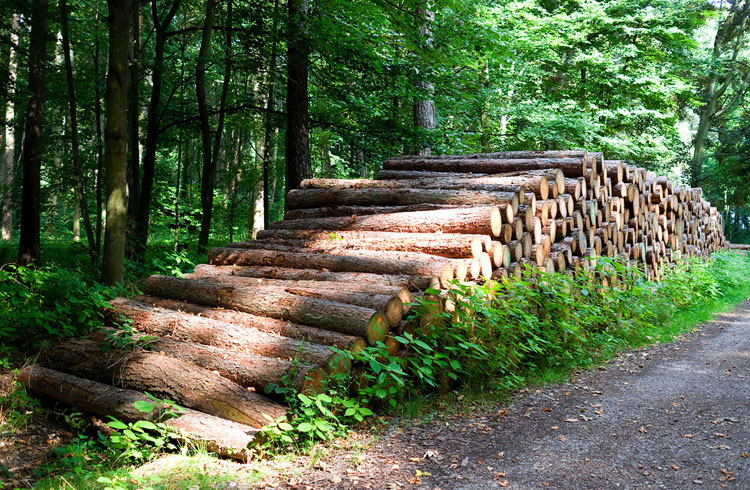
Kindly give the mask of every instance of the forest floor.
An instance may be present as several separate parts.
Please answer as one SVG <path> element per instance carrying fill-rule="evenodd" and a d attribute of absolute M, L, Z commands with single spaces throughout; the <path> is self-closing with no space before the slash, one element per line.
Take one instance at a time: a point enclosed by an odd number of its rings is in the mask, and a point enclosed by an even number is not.
<path fill-rule="evenodd" d="M 259 484 L 263 488 L 324 489 L 384 489 L 415 488 L 436 490 L 509 488 L 619 489 L 750 488 L 750 301 L 746 301 L 733 311 L 671 342 L 625 353 L 599 368 L 576 375 L 569 382 L 524 391 L 515 398 L 500 404 L 456 410 L 462 414 L 439 414 L 428 422 L 394 422 L 379 436 L 362 439 L 356 435 L 314 462 L 298 460 L 286 466 L 283 476 Z"/>
<path fill-rule="evenodd" d="M 394 489 L 409 488 L 434 490 L 510 488 L 515 489 L 617 489 L 750 488 L 750 300 L 672 342 L 620 354 L 600 367 L 575 374 L 568 382 L 521 390 L 514 398 L 494 403 L 454 394 L 436 403 L 437 410 L 417 419 L 378 418 L 371 429 L 353 432 L 348 438 L 315 448 L 309 455 L 282 457 L 244 464 L 210 458 L 186 463 L 181 455 L 164 456 L 134 471 L 142 475 L 160 474 L 165 484 L 182 466 L 182 471 L 223 475 L 219 481 L 189 488 L 372 489 Z M 0 469 L 14 473 L 0 476 L 8 485 L 25 487 L 34 481 L 33 468 L 43 462 L 52 447 L 65 445 L 72 436 L 62 425 L 32 418 L 21 430 L 0 437 Z M 176 486 L 166 485 L 162 488 L 182 488 L 186 480 L 183 474 Z"/>

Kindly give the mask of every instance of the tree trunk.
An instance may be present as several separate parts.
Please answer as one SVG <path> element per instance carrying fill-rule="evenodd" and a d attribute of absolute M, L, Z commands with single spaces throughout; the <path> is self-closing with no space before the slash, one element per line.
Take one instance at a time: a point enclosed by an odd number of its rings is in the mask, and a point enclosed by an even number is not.
<path fill-rule="evenodd" d="M 124 263 L 127 217 L 127 184 L 126 173 L 127 161 L 127 106 L 128 84 L 128 52 L 129 30 L 132 2 L 128 0 L 108 0 L 109 12 L 109 71 L 107 79 L 106 130 L 106 221 L 103 256 L 102 281 L 110 286 L 124 281 Z"/>
<path fill-rule="evenodd" d="M 436 120 L 434 102 L 431 97 L 434 93 L 434 86 L 432 82 L 429 78 L 430 69 L 426 68 L 429 63 L 423 63 L 421 72 L 419 73 L 416 85 L 417 90 L 423 93 L 426 98 L 415 101 L 413 109 L 414 115 L 414 125 L 422 128 L 427 131 L 433 130 L 436 126 Z M 432 23 L 434 22 L 435 16 L 430 6 L 430 0 L 423 0 L 418 6 L 416 10 L 416 17 L 421 23 L 419 26 L 419 35 L 421 43 L 421 50 L 426 51 L 433 49 Z M 424 155 L 429 155 L 431 151 L 431 146 L 429 142 L 424 140 L 419 150 L 419 154 Z"/>
<path fill-rule="evenodd" d="M 404 274 L 439 277 L 452 273 L 459 265 L 468 263 L 466 259 L 452 259 L 414 252 L 397 252 L 358 250 L 340 250 L 323 253 L 296 251 L 253 250 L 226 248 L 213 248 L 209 254 L 209 262 L 213 265 L 274 265 L 282 267 L 303 268 L 316 268 L 339 272 L 365 272 L 395 275 Z"/>
<path fill-rule="evenodd" d="M 140 10 L 141 2 L 134 2 L 131 14 L 131 27 L 129 45 L 129 70 L 128 103 L 127 115 L 128 119 L 127 179 L 128 191 L 128 241 L 126 251 L 129 257 L 136 258 L 137 254 L 134 248 L 136 236 L 135 232 L 140 201 L 141 170 L 140 140 L 140 107 L 139 98 L 140 76 L 141 32 L 142 19 Z"/>
<path fill-rule="evenodd" d="M 18 65 L 17 47 L 19 42 L 19 23 L 20 15 L 16 13 L 12 15 L 8 68 L 8 72 L 4 134 L 4 149 L 2 166 L 0 169 L 2 194 L 0 194 L 1 205 L 0 216 L 1 237 L 4 242 L 12 239 L 13 225 L 13 213 L 14 207 L 12 190 L 14 181 L 15 133 L 15 100 Z"/>
<path fill-rule="evenodd" d="M 211 36 L 213 25 L 216 0 L 208 0 L 207 5 L 201 43 L 196 66 L 196 92 L 200 121 L 203 159 L 201 185 L 201 200 L 202 216 L 198 247 L 199 254 L 206 253 L 212 216 L 213 196 L 215 177 L 215 162 L 212 157 L 211 130 L 206 97 L 205 74 L 207 62 L 210 55 L 211 41 Z"/>
<path fill-rule="evenodd" d="M 156 405 L 152 399 L 137 391 L 118 388 L 36 365 L 31 365 L 22 369 L 17 378 L 26 387 L 33 396 L 49 399 L 101 417 L 111 416 L 123 422 L 130 423 L 142 420 L 161 422 L 174 429 L 189 443 L 195 444 L 219 455 L 245 461 L 249 457 L 249 448 L 260 431 L 249 426 L 183 407 L 176 417 L 162 420 L 162 408 L 169 409 L 168 405 L 145 413 L 135 408 L 134 403 L 141 402 Z"/>
<path fill-rule="evenodd" d="M 147 246 L 149 229 L 150 209 L 152 197 L 156 152 L 159 134 L 159 124 L 162 111 L 161 107 L 161 100 L 164 54 L 167 36 L 167 32 L 182 0 L 174 0 L 171 4 L 170 8 L 163 21 L 158 18 L 157 0 L 152 0 L 151 4 L 155 35 L 154 58 L 152 72 L 152 90 L 149 105 L 143 161 L 143 175 L 140 190 L 140 200 L 136 222 L 135 239 L 134 244 L 137 259 L 142 260 Z M 179 184 L 177 192 L 179 193 Z"/>
<path fill-rule="evenodd" d="M 209 307 L 172 299 L 143 295 L 135 297 L 136 301 L 165 309 L 169 309 L 242 327 L 260 331 L 311 343 L 335 347 L 342 350 L 350 350 L 356 353 L 368 344 L 360 337 L 352 336 L 315 327 L 293 323 L 283 320 L 259 316 L 235 310 Z"/>
<path fill-rule="evenodd" d="M 77 107 L 73 79 L 73 72 L 70 51 L 70 46 L 68 26 L 68 17 L 67 0 L 60 0 L 62 36 L 66 73 L 66 80 L 69 100 L 71 133 L 71 144 L 75 176 L 77 201 L 76 208 L 76 216 L 74 220 L 74 240 L 78 241 L 80 237 L 80 218 L 82 216 L 87 239 L 87 244 L 92 264 L 95 268 L 98 263 L 98 251 L 88 211 L 88 206 L 84 190 L 83 173 L 79 149 L 77 117 Z"/>
<path fill-rule="evenodd" d="M 305 179 L 312 177 L 309 141 L 309 109 L 308 86 L 308 73 L 310 42 L 307 31 L 308 0 L 289 0 L 288 5 L 288 39 L 287 44 L 288 72 L 286 105 L 287 119 L 286 142 L 286 191 L 299 188 L 300 182 Z"/>
<path fill-rule="evenodd" d="M 96 178 L 96 245 L 97 255 L 101 252 L 103 216 L 103 210 L 102 187 L 104 175 L 104 154 L 102 132 L 102 115 L 99 70 L 99 59 L 100 51 L 98 37 L 95 36 L 94 61 L 93 59 L 94 75 L 96 81 L 94 97 L 94 119 L 96 134 L 97 169 Z"/>
<path fill-rule="evenodd" d="M 278 12 L 279 0 L 274 1 L 272 34 L 273 38 L 272 43 L 271 57 L 269 61 L 268 78 L 268 91 L 266 109 L 266 113 L 264 116 L 264 131 L 263 172 L 262 176 L 263 182 L 263 228 L 267 229 L 270 223 L 270 208 L 275 190 L 272 192 L 269 185 L 271 176 L 270 163 L 271 134 L 273 130 L 272 123 L 272 110 L 275 104 L 275 89 L 276 63 L 278 44 Z"/>
<path fill-rule="evenodd" d="M 490 246 L 491 237 L 487 235 L 408 233 L 353 231 L 336 232 L 334 237 L 331 233 L 312 230 L 265 230 L 257 237 L 261 239 L 245 243 L 230 243 L 228 247 L 242 248 L 246 246 L 252 248 L 262 248 L 267 244 L 287 245 L 319 250 L 358 249 L 389 251 L 412 251 L 452 258 L 460 258 L 479 257 L 483 251 Z"/>
<path fill-rule="evenodd" d="M 43 353 L 43 359 L 46 366 L 78 376 L 135 390 L 148 392 L 157 397 L 173 400 L 180 405 L 258 428 L 268 423 L 264 413 L 275 419 L 285 415 L 285 408 L 206 369 L 171 357 L 141 350 L 127 350 L 113 349 L 103 353 L 101 344 L 87 340 L 69 339 L 53 345 Z"/>
<path fill-rule="evenodd" d="M 161 276 L 150 276 L 144 284 L 144 293 L 151 295 L 183 300 L 208 306 L 231 308 L 257 315 L 290 320 L 294 322 L 363 337 L 371 344 L 384 340 L 388 332 L 388 321 L 384 313 L 366 308 L 313 298 L 308 298 L 280 291 L 263 290 L 261 295 L 257 289 L 250 287 L 234 287 L 206 282 Z"/>
<path fill-rule="evenodd" d="M 390 159 L 384 162 L 383 170 L 400 170 L 438 172 L 464 172 L 490 174 L 498 174 L 529 171 L 530 170 L 546 170 L 553 173 L 557 169 L 561 170 L 565 177 L 577 178 L 586 175 L 587 164 L 582 158 L 575 158 L 497 159 L 476 159 L 459 157 L 450 159 Z"/>
<path fill-rule="evenodd" d="M 404 187 L 395 189 L 381 188 L 371 188 L 359 189 L 355 188 L 331 189 L 300 189 L 292 190 L 287 193 L 287 210 L 335 205 L 362 206 L 403 206 L 423 204 L 456 205 L 465 205 L 470 206 L 479 205 L 502 204 L 510 205 L 516 210 L 519 203 L 519 192 L 494 192 L 470 190 L 445 190 L 437 188 L 419 188 Z"/>
<path fill-rule="evenodd" d="M 269 384 L 282 386 L 288 381 L 290 387 L 299 391 L 315 394 L 320 392 L 324 374 L 322 369 L 315 366 L 302 364 L 298 365 L 292 360 L 264 356 L 249 352 L 238 352 L 223 348 L 191 342 L 185 342 L 135 333 L 129 333 L 130 338 L 139 345 L 143 345 L 147 350 L 160 353 L 217 372 L 226 378 L 244 387 L 251 387 L 261 394 Z M 94 333 L 89 339 L 101 343 L 111 343 L 111 338 L 124 334 L 128 335 L 123 331 L 110 328 L 102 328 Z"/>
<path fill-rule="evenodd" d="M 22 265 L 41 262 L 40 239 L 40 194 L 44 89 L 44 69 L 46 57 L 46 51 L 48 0 L 36 0 L 32 5 L 31 32 L 29 46 L 29 73 L 28 90 L 30 94 L 27 107 L 25 135 L 23 145 L 23 179 L 21 229 L 17 262 Z"/>
<path fill-rule="evenodd" d="M 302 220 L 349 216 L 362 216 L 379 214 L 398 213 L 420 211 L 445 210 L 462 208 L 464 206 L 452 205 L 428 204 L 414 204 L 416 205 L 398 206 L 339 206 L 303 209 L 291 210 L 284 213 L 285 220 Z"/>
<path fill-rule="evenodd" d="M 297 358 L 301 361 L 323 366 L 327 365 L 334 366 L 340 364 L 340 357 L 326 346 L 291 339 L 272 332 L 268 332 L 180 312 L 122 298 L 117 298 L 111 301 L 113 309 L 105 311 L 105 317 L 109 325 L 117 326 L 121 316 L 127 318 L 135 329 L 146 334 L 170 338 L 183 342 L 191 342 L 216 347 L 250 353 L 260 356 L 290 360 Z"/>
<path fill-rule="evenodd" d="M 478 234 L 496 236 L 500 236 L 503 217 L 499 208 L 492 206 L 476 206 L 471 208 L 456 208 L 427 211 L 420 211 L 373 215 L 369 216 L 354 216 L 312 219 L 286 220 L 273 224 L 272 229 L 305 230 L 414 232 L 421 233 L 457 233 Z M 512 222 L 512 218 L 507 221 Z"/>
<path fill-rule="evenodd" d="M 205 275 L 232 275 L 240 277 L 249 277 L 288 280 L 321 281 L 338 282 L 406 287 L 411 289 L 423 290 L 429 286 L 431 277 L 429 276 L 369 273 L 353 272 L 333 272 L 326 270 L 289 268 L 270 266 L 218 266 L 207 264 L 198 264 L 193 273 Z"/>

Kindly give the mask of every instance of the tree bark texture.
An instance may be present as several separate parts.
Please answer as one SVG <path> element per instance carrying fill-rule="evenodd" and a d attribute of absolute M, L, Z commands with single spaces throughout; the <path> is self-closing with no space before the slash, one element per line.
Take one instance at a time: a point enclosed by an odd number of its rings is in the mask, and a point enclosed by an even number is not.
<path fill-rule="evenodd" d="M 32 395 L 61 403 L 101 417 L 111 416 L 126 423 L 132 423 L 142 419 L 156 423 L 161 421 L 176 430 L 188 442 L 223 456 L 241 460 L 247 460 L 249 446 L 253 444 L 259 430 L 252 427 L 184 407 L 175 418 L 167 418 L 160 420 L 161 409 L 169 410 L 170 406 L 156 407 L 154 401 L 140 392 L 116 387 L 35 365 L 25 367 L 19 372 L 18 379 L 29 391 Z M 144 402 L 154 405 L 154 410 L 145 413 L 138 410 L 132 405 L 136 402 Z"/>
<path fill-rule="evenodd" d="M 312 177 L 309 141 L 309 114 L 308 71 L 310 46 L 307 32 L 308 0 L 289 0 L 288 5 L 288 22 L 287 63 L 288 69 L 286 107 L 287 118 L 286 141 L 286 191 L 299 188 L 301 181 Z"/>
<path fill-rule="evenodd" d="M 550 158 L 524 159 L 474 159 L 466 158 L 444 159 L 432 159 L 416 158 L 411 160 L 401 159 L 389 159 L 384 162 L 383 170 L 401 170 L 437 172 L 465 172 L 489 174 L 498 174 L 516 172 L 523 172 L 529 170 L 539 170 L 558 169 L 562 171 L 566 177 L 578 177 L 586 175 L 587 164 L 583 158 L 562 158 L 558 159 Z"/>
<path fill-rule="evenodd" d="M 127 182 L 126 177 L 127 155 L 127 106 L 128 84 L 128 47 L 130 19 L 132 2 L 128 0 L 108 0 L 109 12 L 109 68 L 107 80 L 105 144 L 106 142 L 106 221 L 103 257 L 102 282 L 109 285 L 123 282 L 127 216 Z"/>
<path fill-rule="evenodd" d="M 181 405 L 216 416 L 258 428 L 268 423 L 267 415 L 274 420 L 286 414 L 286 409 L 282 406 L 208 370 L 168 356 L 141 350 L 129 350 L 113 349 L 103 353 L 101 344 L 92 341 L 77 339 L 69 339 L 53 345 L 42 354 L 43 364 L 47 367 L 82 377 L 132 390 L 146 391 L 157 397 L 173 400 Z"/>
<path fill-rule="evenodd" d="M 201 207 L 202 211 L 201 225 L 198 246 L 199 253 L 204 253 L 207 249 L 210 227 L 212 218 L 213 196 L 216 169 L 215 162 L 212 157 L 211 130 L 207 103 L 205 75 L 208 59 L 210 55 L 211 37 L 214 19 L 216 0 L 208 0 L 206 6 L 206 14 L 202 34 L 202 38 L 196 66 L 196 93 L 201 131 L 202 147 Z"/>
<path fill-rule="evenodd" d="M 31 32 L 29 46 L 29 64 L 28 85 L 29 97 L 25 119 L 26 123 L 23 147 L 23 181 L 21 211 L 21 228 L 17 263 L 24 265 L 41 260 L 40 231 L 40 193 L 44 89 L 44 78 L 46 55 L 48 0 L 39 0 L 32 3 Z"/>
<path fill-rule="evenodd" d="M 15 172 L 15 105 L 16 85 L 18 70 L 18 57 L 17 48 L 19 41 L 19 21 L 21 16 L 17 13 L 13 13 L 11 22 L 7 88 L 5 112 L 4 141 L 4 148 L 2 164 L 0 168 L 0 224 L 1 232 L 0 237 L 4 242 L 12 239 L 14 208 L 13 195 L 12 191 Z"/>

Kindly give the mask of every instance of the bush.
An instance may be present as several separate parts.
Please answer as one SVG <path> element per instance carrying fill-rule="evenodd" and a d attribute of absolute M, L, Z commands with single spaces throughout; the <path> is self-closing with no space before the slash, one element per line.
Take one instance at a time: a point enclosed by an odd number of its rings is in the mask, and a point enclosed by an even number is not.
<path fill-rule="evenodd" d="M 0 342 L 0 346 L 6 350 L 10 347 L 29 347 L 38 346 L 41 342 L 60 337 L 82 336 L 102 325 L 104 309 L 109 307 L 108 301 L 115 296 L 117 291 L 87 278 L 83 272 L 77 269 L 71 270 L 50 266 L 36 269 L 11 265 L 6 265 L 0 272 Z"/>

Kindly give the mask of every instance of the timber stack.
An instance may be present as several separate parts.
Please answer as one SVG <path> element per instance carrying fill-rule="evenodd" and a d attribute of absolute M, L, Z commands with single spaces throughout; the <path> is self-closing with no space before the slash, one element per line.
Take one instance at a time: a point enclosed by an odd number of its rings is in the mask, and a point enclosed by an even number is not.
<path fill-rule="evenodd" d="M 124 421 L 158 418 L 158 410 L 146 413 L 133 409 L 134 401 L 149 401 L 144 392 L 174 401 L 188 409 L 169 422 L 177 431 L 226 456 L 244 458 L 260 427 L 285 415 L 283 403 L 263 395 L 268 387 L 285 383 L 302 392 L 317 393 L 325 388 L 327 375 L 352 369 L 350 357 L 340 353 L 382 343 L 393 356 L 400 352 L 396 336 L 416 326 L 406 320 L 415 297 L 429 288 L 442 290 L 437 308 L 450 310 L 453 283 L 520 277 L 524 269 L 580 275 L 612 285 L 618 278 L 598 267 L 598 256 L 617 257 L 641 269 L 648 280 L 659 280 L 675 260 L 684 255 L 704 256 L 726 246 L 721 215 L 702 198 L 701 190 L 682 187 L 649 171 L 582 150 L 567 151 L 529 151 L 463 155 L 407 156 L 388 159 L 375 180 L 309 179 L 287 194 L 285 219 L 258 233 L 257 239 L 211 249 L 208 262 L 181 278 L 153 275 L 144 282 L 144 294 L 133 299 L 115 298 L 106 314 L 107 325 L 87 340 L 65 340 L 48 349 L 37 366 L 26 367 L 19 378 L 32 392 L 101 416 L 111 415 Z M 117 330 L 126 320 L 133 332 Z"/>

